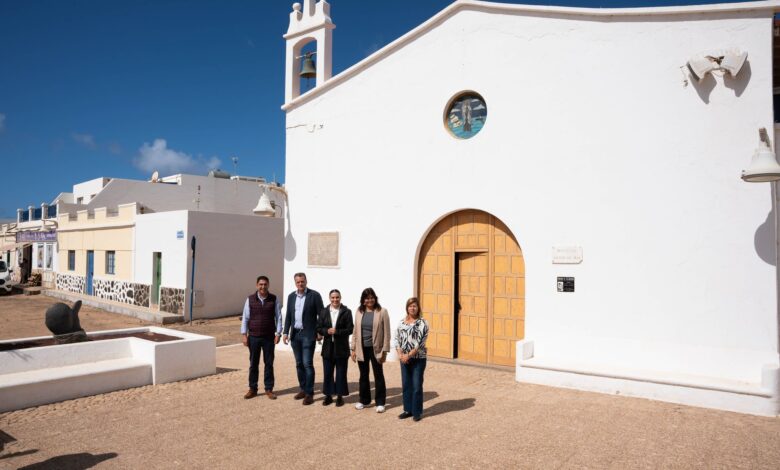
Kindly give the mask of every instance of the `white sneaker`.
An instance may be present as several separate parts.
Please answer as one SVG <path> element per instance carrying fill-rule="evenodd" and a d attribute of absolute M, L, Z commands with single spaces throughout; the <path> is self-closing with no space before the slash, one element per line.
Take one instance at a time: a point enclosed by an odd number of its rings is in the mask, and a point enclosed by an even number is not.
<path fill-rule="evenodd" d="M 364 409 L 364 405 L 361 403 L 359 402 L 355 404 L 355 408 L 356 410 L 360 410 Z"/>
<path fill-rule="evenodd" d="M 385 411 L 385 407 L 380 405 L 376 407 L 376 412 L 379 413 L 384 413 Z"/>

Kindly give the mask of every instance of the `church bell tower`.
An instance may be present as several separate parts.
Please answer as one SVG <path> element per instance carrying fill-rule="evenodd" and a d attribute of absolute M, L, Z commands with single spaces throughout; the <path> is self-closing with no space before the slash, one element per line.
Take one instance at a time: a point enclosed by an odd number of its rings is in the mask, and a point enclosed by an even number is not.
<path fill-rule="evenodd" d="M 300 95 L 301 71 L 301 66 L 304 59 L 301 55 L 302 48 L 312 41 L 316 41 L 316 53 L 312 58 L 316 65 L 316 86 L 320 86 L 331 77 L 332 69 L 332 31 L 335 27 L 330 17 L 330 6 L 326 0 L 303 0 L 303 6 L 298 2 L 292 5 L 293 10 L 290 15 L 290 21 L 287 33 L 283 36 L 286 41 L 285 103 L 288 103 Z"/>

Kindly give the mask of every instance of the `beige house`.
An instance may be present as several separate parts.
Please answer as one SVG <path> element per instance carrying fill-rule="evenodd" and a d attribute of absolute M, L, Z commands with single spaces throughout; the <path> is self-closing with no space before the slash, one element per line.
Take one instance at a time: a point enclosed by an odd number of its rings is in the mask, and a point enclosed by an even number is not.
<path fill-rule="evenodd" d="M 58 264 L 60 268 L 56 278 L 56 288 L 65 291 L 96 295 L 95 288 L 102 293 L 105 284 L 118 284 L 131 283 L 135 220 L 140 208 L 137 203 L 119 205 L 113 212 L 104 207 L 95 209 L 91 212 L 87 210 L 80 210 L 75 213 L 67 213 L 58 215 Z"/>

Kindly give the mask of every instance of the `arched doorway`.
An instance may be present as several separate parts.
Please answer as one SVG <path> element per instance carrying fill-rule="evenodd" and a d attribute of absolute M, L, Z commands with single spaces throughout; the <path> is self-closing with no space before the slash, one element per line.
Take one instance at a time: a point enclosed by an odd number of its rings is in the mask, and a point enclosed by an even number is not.
<path fill-rule="evenodd" d="M 525 281 L 524 260 L 518 243 L 506 225 L 491 214 L 477 210 L 464 210 L 449 215 L 435 225 L 425 238 L 421 248 L 417 273 L 419 294 L 422 310 L 429 322 L 430 329 L 427 343 L 429 355 L 450 358 L 459 358 L 486 363 L 505 365 L 515 365 L 515 342 L 524 337 L 525 298 Z"/>

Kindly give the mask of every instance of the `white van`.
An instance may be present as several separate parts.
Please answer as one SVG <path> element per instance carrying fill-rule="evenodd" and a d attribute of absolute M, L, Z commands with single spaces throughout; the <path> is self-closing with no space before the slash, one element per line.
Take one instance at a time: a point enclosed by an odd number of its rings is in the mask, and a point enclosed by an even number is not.
<path fill-rule="evenodd" d="M 12 270 L 8 268 L 7 264 L 4 260 L 0 260 L 0 292 L 4 292 L 6 293 L 11 292 L 11 274 Z"/>

